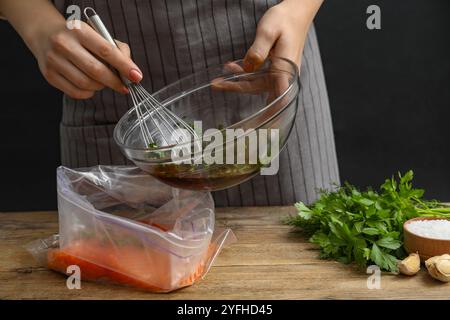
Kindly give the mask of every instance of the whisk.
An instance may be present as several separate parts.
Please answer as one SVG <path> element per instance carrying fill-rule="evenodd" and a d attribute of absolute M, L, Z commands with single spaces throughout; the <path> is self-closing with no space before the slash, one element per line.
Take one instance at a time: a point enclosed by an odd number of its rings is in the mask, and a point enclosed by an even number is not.
<path fill-rule="evenodd" d="M 194 129 L 181 118 L 169 110 L 155 98 L 140 84 L 133 83 L 124 77 L 120 76 L 122 82 L 126 85 L 130 92 L 143 140 L 147 148 L 152 148 L 166 146 L 189 141 L 192 137 L 197 142 L 198 136 Z M 104 38 L 114 46 L 118 47 L 111 35 L 99 16 L 93 8 L 87 7 L 84 12 L 89 24 Z M 148 125 L 147 120 L 152 124 L 153 130 L 150 130 Z"/>

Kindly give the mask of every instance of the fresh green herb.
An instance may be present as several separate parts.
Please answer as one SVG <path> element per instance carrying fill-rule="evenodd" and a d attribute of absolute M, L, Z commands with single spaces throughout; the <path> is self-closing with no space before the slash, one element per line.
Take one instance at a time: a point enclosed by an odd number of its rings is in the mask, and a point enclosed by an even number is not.
<path fill-rule="evenodd" d="M 154 142 L 149 144 L 148 145 L 148 150 L 149 148 L 151 152 L 147 155 L 148 158 L 153 159 L 161 159 L 165 157 L 165 151 L 161 151 L 153 150 L 159 148 L 158 144 Z"/>
<path fill-rule="evenodd" d="M 334 191 L 321 191 L 321 196 L 316 202 L 308 206 L 301 202 L 294 204 L 298 211 L 298 216 L 288 218 L 287 223 L 293 226 L 301 228 L 304 233 L 310 236 L 310 241 L 320 246 L 322 258 L 337 260 L 344 263 L 356 262 L 361 268 L 374 263 L 384 270 L 398 272 L 397 260 L 406 257 L 403 248 L 403 224 L 406 220 L 420 216 L 450 216 L 450 207 L 436 201 L 422 200 L 424 190 L 412 188 L 413 171 L 409 171 L 403 176 L 399 173 L 398 179 L 392 178 L 385 180 L 378 192 L 371 189 L 363 192 L 348 183 Z"/>

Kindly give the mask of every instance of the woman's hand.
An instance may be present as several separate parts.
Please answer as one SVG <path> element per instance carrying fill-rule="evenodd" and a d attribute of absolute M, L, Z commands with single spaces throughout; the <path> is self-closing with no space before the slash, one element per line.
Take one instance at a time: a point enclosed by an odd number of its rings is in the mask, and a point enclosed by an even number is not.
<path fill-rule="evenodd" d="M 274 56 L 289 59 L 295 63 L 300 67 L 302 54 L 307 33 L 315 15 L 322 4 L 323 0 L 285 0 L 280 3 L 270 8 L 260 20 L 257 28 L 255 40 L 247 52 L 242 65 L 235 62 L 228 63 L 225 67 L 229 72 L 237 74 L 247 72 L 252 72 L 260 68 L 270 54 Z M 226 81 L 221 78 L 213 80 L 212 85 L 213 89 L 256 94 L 263 92 L 268 92 L 268 101 L 271 101 L 285 91 L 289 85 L 289 75 L 278 72 L 268 74 L 264 77 L 257 76 L 253 77 L 251 75 L 238 80 Z M 276 60 L 274 59 L 270 68 L 281 70 L 286 70 L 286 63 L 280 59 Z"/>
<path fill-rule="evenodd" d="M 105 40 L 94 30 L 84 22 L 80 22 L 80 28 L 69 29 L 63 16 L 46 0 L 35 0 L 31 2 L 27 0 L 0 0 L 2 12 L 20 34 L 36 58 L 42 73 L 48 82 L 71 97 L 77 99 L 86 99 L 92 97 L 96 91 L 109 87 L 121 93 L 128 93 L 127 89 L 116 73 L 109 68 L 106 64 L 118 70 L 122 76 L 134 82 L 139 82 L 142 78 L 142 73 L 135 63 L 130 59 L 130 49 L 125 43 L 118 43 L 119 49 Z"/>
<path fill-rule="evenodd" d="M 65 24 L 43 33 L 34 44 L 33 51 L 37 59 L 41 72 L 50 84 L 76 99 L 86 99 L 92 97 L 96 91 L 109 87 L 121 93 L 128 93 L 128 90 L 115 72 L 110 69 L 105 63 L 110 65 L 117 70 L 125 77 L 134 82 L 139 82 L 142 78 L 142 73 L 130 58 L 130 48 L 124 43 L 117 42 L 120 49 L 112 45 L 104 39 L 86 23 L 81 22 L 79 29 L 68 30 Z"/>
<path fill-rule="evenodd" d="M 324 0 L 285 0 L 269 9 L 260 20 L 257 28 L 255 40 L 249 49 L 244 59 L 244 68 L 246 72 L 250 72 L 259 68 L 264 62 L 270 53 L 276 56 L 289 59 L 300 66 L 301 62 L 301 58 L 307 33 L 314 18 L 323 1 Z"/>

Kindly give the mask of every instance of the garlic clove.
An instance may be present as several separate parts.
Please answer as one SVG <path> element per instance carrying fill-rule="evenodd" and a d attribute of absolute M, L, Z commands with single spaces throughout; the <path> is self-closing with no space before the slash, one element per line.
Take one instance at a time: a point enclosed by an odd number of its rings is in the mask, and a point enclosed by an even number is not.
<path fill-rule="evenodd" d="M 427 260 L 425 263 L 426 266 L 430 275 L 434 278 L 443 282 L 450 282 L 450 255 L 446 254 L 443 255 L 434 257 L 433 257 Z"/>
<path fill-rule="evenodd" d="M 427 266 L 428 265 L 434 264 L 437 260 L 442 259 L 446 259 L 450 258 L 450 255 L 449 254 L 445 254 L 440 256 L 435 256 L 430 258 L 425 261 L 425 265 Z"/>
<path fill-rule="evenodd" d="M 440 278 L 439 273 L 436 269 L 435 264 L 431 264 L 427 267 L 429 275 L 435 279 L 441 280 L 439 278 L 439 276 Z"/>
<path fill-rule="evenodd" d="M 450 259 L 445 259 L 447 260 L 440 260 L 437 262 L 436 263 L 436 269 L 441 273 L 447 276 L 450 276 Z"/>
<path fill-rule="evenodd" d="M 417 274 L 420 270 L 420 258 L 418 254 L 416 253 L 412 253 L 406 258 L 401 261 L 398 262 L 398 266 L 400 273 L 410 276 Z"/>

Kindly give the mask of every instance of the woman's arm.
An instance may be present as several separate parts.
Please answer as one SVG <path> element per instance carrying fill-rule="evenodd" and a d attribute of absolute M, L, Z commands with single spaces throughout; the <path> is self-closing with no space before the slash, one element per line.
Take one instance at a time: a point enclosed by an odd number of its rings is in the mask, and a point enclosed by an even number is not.
<path fill-rule="evenodd" d="M 324 0 L 285 0 L 269 9 L 261 19 L 258 25 L 255 39 L 252 45 L 249 49 L 244 59 L 244 69 L 248 72 L 258 68 L 263 63 L 270 53 L 276 56 L 283 57 L 291 60 L 300 65 L 302 54 L 307 33 L 312 22 L 323 1 Z"/>
<path fill-rule="evenodd" d="M 130 58 L 130 50 L 126 44 L 119 43 L 120 50 L 106 41 L 89 26 L 85 22 L 80 22 L 80 28 L 71 30 L 67 28 L 66 20 L 48 0 L 0 0 L 0 12 L 11 24 L 19 34 L 37 59 L 41 72 L 50 84 L 74 98 L 83 99 L 90 98 L 97 91 L 106 86 L 122 93 L 128 93 L 127 89 L 117 75 L 106 66 L 100 59 L 106 62 L 119 71 L 125 77 L 135 82 L 139 82 L 142 78 L 142 72 Z"/>

